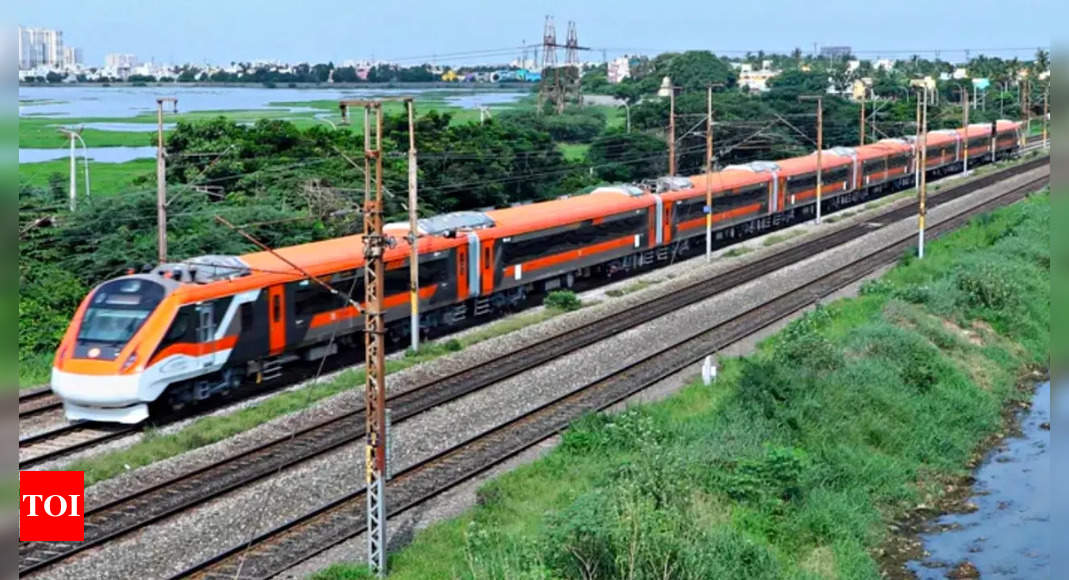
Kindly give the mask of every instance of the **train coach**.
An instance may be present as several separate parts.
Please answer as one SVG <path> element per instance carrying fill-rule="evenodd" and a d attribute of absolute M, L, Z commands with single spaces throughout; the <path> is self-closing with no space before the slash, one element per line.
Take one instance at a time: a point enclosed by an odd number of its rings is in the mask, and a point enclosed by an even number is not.
<path fill-rule="evenodd" d="M 238 256 L 202 256 L 106 281 L 92 290 L 76 311 L 53 359 L 52 389 L 63 401 L 68 419 L 137 423 L 149 417 L 149 404 L 179 407 L 218 395 L 239 386 L 276 380 L 287 363 L 320 359 L 358 342 L 364 283 L 362 236 L 357 235 Z M 521 304 L 530 293 L 571 286 L 582 277 L 606 277 L 676 259 L 700 248 L 708 211 L 718 243 L 764 232 L 810 218 L 815 214 L 817 160 L 816 155 L 736 165 L 708 174 L 599 188 L 588 194 L 498 210 L 457 212 L 418 220 L 420 329 L 435 332 Z M 836 147 L 821 153 L 822 208 L 829 211 L 914 184 L 914 141 L 890 139 L 859 147 Z M 384 229 L 396 242 L 385 254 L 384 303 L 389 336 L 398 342 L 407 338 L 409 311 L 408 224 L 390 224 Z M 970 163 L 1002 158 L 1017 152 L 1020 124 L 1001 120 L 997 125 L 971 125 L 968 136 Z M 965 132 L 948 131 L 929 133 L 927 171 L 932 177 L 961 170 Z"/>

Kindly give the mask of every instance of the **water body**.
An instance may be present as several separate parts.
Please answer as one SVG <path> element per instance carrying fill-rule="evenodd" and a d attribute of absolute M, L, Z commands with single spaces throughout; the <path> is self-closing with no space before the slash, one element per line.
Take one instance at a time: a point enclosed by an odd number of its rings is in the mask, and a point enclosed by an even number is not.
<path fill-rule="evenodd" d="M 946 578 L 947 572 L 964 560 L 971 562 L 983 578 L 1050 578 L 1051 543 L 1049 535 L 1055 531 L 1050 521 L 1051 491 L 1050 466 L 1050 382 L 1038 386 L 1031 408 L 1021 419 L 1021 434 L 1006 439 L 990 453 L 976 473 L 975 495 L 969 500 L 979 508 L 974 513 L 945 515 L 935 520 L 934 526 L 950 530 L 921 535 L 926 551 L 930 554 L 925 560 L 910 562 L 907 567 L 922 579 Z"/>
<path fill-rule="evenodd" d="M 177 96 L 179 111 L 266 110 L 283 110 L 298 112 L 319 110 L 300 106 L 287 107 L 269 106 L 273 102 L 291 102 L 399 95 L 416 95 L 430 91 L 437 95 L 445 95 L 445 101 L 456 106 L 466 108 L 505 104 L 517 101 L 529 93 L 518 91 L 495 91 L 464 89 L 307 89 L 240 87 L 206 87 L 175 85 L 171 86 L 121 87 L 85 86 L 31 86 L 19 87 L 19 116 L 128 118 L 156 111 L 156 97 Z"/>
<path fill-rule="evenodd" d="M 116 147 L 91 147 L 87 149 L 89 158 L 93 161 L 105 163 L 121 163 L 137 159 L 156 157 L 156 147 L 150 146 L 138 147 L 118 146 Z M 65 159 L 69 157 L 69 149 L 65 148 L 54 149 L 34 148 L 19 148 L 19 164 L 36 163 L 60 159 Z M 83 151 L 79 146 L 76 150 L 77 163 L 81 164 Z"/>

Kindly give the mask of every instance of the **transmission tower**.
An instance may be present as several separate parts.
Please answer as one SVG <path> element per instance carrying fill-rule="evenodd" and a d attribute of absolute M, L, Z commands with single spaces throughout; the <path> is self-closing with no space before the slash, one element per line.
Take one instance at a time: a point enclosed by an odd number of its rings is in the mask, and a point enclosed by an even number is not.
<path fill-rule="evenodd" d="M 578 47 L 578 38 L 575 23 L 574 21 L 568 21 L 568 30 L 566 44 L 566 65 L 570 67 L 579 67 Z"/>
<path fill-rule="evenodd" d="M 565 46 L 566 50 L 566 64 L 565 77 L 562 82 L 558 95 L 557 112 L 562 113 L 565 101 L 570 98 L 575 101 L 578 105 L 582 106 L 581 75 L 581 64 L 579 58 L 579 50 L 588 50 L 588 48 L 580 47 L 575 21 L 569 21 L 567 37 Z"/>
<path fill-rule="evenodd" d="M 556 49 L 558 45 L 556 39 L 555 24 L 551 15 L 547 15 L 545 19 L 542 48 L 542 78 L 540 83 L 538 99 L 538 114 L 542 113 L 546 99 L 551 98 L 555 100 L 558 86 L 559 74 L 557 70 Z M 549 85 L 548 74 L 554 74 L 553 86 Z"/>

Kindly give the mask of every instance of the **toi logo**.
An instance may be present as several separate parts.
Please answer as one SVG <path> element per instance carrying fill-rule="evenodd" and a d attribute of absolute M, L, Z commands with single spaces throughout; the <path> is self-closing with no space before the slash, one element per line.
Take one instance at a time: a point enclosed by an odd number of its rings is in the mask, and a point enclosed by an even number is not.
<path fill-rule="evenodd" d="M 20 471 L 19 478 L 20 505 L 19 510 L 19 541 L 84 541 L 84 471 Z"/>

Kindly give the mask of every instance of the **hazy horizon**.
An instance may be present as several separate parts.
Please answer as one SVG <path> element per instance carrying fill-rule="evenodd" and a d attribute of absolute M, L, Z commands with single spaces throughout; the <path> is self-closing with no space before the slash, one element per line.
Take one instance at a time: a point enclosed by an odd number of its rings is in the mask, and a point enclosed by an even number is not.
<path fill-rule="evenodd" d="M 224 64 L 233 61 L 267 60 L 321 62 L 371 58 L 409 62 L 504 62 L 520 56 L 522 44 L 540 45 L 546 13 L 555 16 L 557 41 L 564 43 L 568 20 L 575 20 L 581 45 L 595 49 L 581 56 L 586 61 L 628 53 L 654 54 L 671 50 L 704 49 L 727 55 L 749 51 L 788 52 L 797 47 L 808 53 L 815 46 L 848 45 L 862 58 L 906 58 L 915 53 L 931 58 L 938 49 L 943 60 L 962 61 L 965 49 L 993 56 L 1031 58 L 1038 46 L 1049 47 L 1056 22 L 1062 22 L 1069 11 L 1045 0 L 1026 8 L 995 1 L 912 4 L 891 3 L 880 7 L 878 15 L 855 2 L 825 0 L 816 11 L 813 4 L 773 0 L 758 5 L 743 2 L 712 7 L 692 0 L 677 3 L 673 10 L 643 11 L 649 4 L 623 0 L 602 6 L 559 1 L 495 6 L 486 2 L 459 0 L 447 6 L 424 0 L 377 6 L 375 12 L 361 11 L 356 3 L 327 0 L 316 4 L 322 7 L 313 14 L 291 2 L 237 0 L 229 2 L 188 1 L 185 6 L 137 0 L 114 0 L 105 4 L 59 0 L 20 6 L 19 25 L 61 29 L 65 45 L 82 48 L 85 65 L 102 65 L 107 53 L 133 53 L 142 61 Z M 928 25 L 916 33 L 897 23 L 916 23 L 921 6 Z"/>

